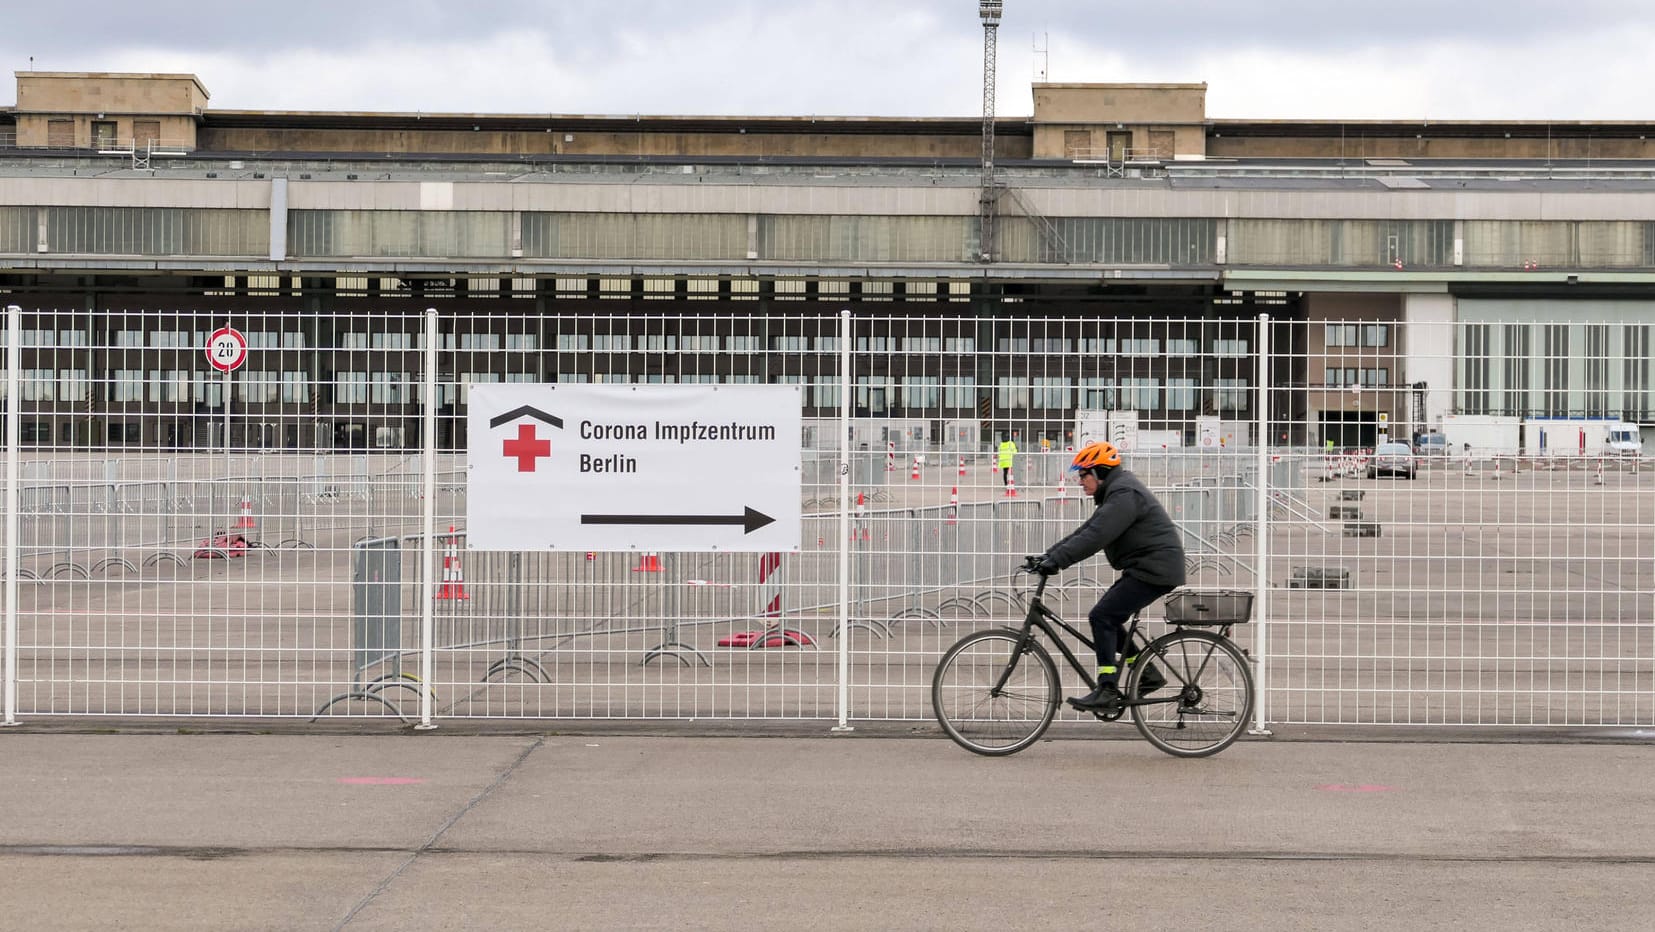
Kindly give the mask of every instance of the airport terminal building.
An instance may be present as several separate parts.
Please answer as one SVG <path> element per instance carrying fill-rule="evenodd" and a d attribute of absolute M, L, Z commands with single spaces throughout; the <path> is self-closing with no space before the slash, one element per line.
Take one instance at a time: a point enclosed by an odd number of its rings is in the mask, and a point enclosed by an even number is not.
<path fill-rule="evenodd" d="M 460 448 L 467 385 L 478 382 L 801 382 L 808 417 L 837 415 L 842 341 L 855 341 L 854 416 L 921 426 L 919 440 L 986 445 L 1009 431 L 1063 445 L 1079 410 L 1135 411 L 1145 427 L 1190 444 L 1199 417 L 1270 424 L 1270 443 L 1371 445 L 1377 435 L 1430 431 L 1448 414 L 1651 420 L 1650 329 L 1655 326 L 1655 123 L 1281 121 L 1209 119 L 1201 84 L 1034 84 L 1032 116 L 995 120 L 993 172 L 982 171 L 980 119 L 221 111 L 195 75 L 18 72 L 15 107 L 0 108 L 0 302 L 23 308 L 23 442 L 57 448 L 218 446 L 226 419 L 231 445 L 270 449 L 405 448 L 420 444 L 422 311 L 440 312 L 439 445 Z M 228 322 L 247 335 L 252 357 L 231 391 L 201 356 L 208 332 Z M 1260 379 L 1274 388 L 1267 413 L 1254 410 Z M 1269 314 L 1269 357 L 1260 357 L 1261 314 Z"/>

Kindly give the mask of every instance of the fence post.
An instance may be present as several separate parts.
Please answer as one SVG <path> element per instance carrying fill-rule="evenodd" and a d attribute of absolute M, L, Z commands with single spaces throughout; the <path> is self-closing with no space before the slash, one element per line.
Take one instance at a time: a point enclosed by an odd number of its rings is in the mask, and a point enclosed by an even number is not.
<path fill-rule="evenodd" d="M 1256 561 L 1254 614 L 1257 653 L 1255 722 L 1251 734 L 1269 735 L 1267 708 L 1269 576 L 1267 560 L 1269 555 L 1268 540 L 1270 527 L 1269 412 L 1270 355 L 1269 314 L 1260 313 L 1258 326 L 1257 419 L 1258 440 L 1256 454 L 1257 460 L 1255 557 Z"/>
<path fill-rule="evenodd" d="M 5 601 L 3 679 L 4 726 L 16 726 L 17 684 L 18 593 L 20 548 L 19 533 L 19 513 L 20 379 L 21 307 L 10 304 L 6 309 L 7 323 L 6 425 L 5 438 L 6 447 L 5 524 L 5 572 L 4 589 Z"/>
<path fill-rule="evenodd" d="M 851 371 L 851 313 L 848 307 L 842 309 L 840 315 L 840 388 L 841 394 L 839 431 L 840 459 L 838 480 L 839 492 L 839 620 L 837 644 L 837 724 L 832 730 L 838 732 L 855 730 L 848 722 L 849 687 L 850 597 L 850 523 L 851 507 L 849 499 L 851 446 L 850 441 L 852 376 Z"/>
<path fill-rule="evenodd" d="M 431 730 L 437 727 L 432 721 L 432 681 L 434 673 L 434 603 L 436 592 L 435 563 L 436 452 L 437 366 L 437 310 L 429 307 L 425 313 L 425 389 L 422 432 L 423 479 L 421 565 L 420 720 L 415 730 Z"/>

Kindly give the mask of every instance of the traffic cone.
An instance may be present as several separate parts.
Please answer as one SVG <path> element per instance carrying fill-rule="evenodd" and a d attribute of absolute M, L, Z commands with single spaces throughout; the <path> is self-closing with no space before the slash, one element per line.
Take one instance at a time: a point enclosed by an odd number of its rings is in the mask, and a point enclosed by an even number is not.
<path fill-rule="evenodd" d="M 641 562 L 638 566 L 633 568 L 633 572 L 661 572 L 663 568 L 658 553 L 654 552 L 646 552 Z"/>
<path fill-rule="evenodd" d="M 852 541 L 871 541 L 871 537 L 865 516 L 865 495 L 859 492 L 857 498 L 856 527 L 853 531 Z"/>
<path fill-rule="evenodd" d="M 958 466 L 958 475 L 962 477 L 966 476 L 966 464 L 963 455 L 959 457 Z"/>
<path fill-rule="evenodd" d="M 586 552 L 585 559 L 589 562 L 595 561 L 595 552 Z"/>
<path fill-rule="evenodd" d="M 1600 458 L 1598 461 L 1594 480 L 1594 484 L 1602 486 L 1605 482 L 1604 469 L 1605 469 L 1603 460 Z"/>
<path fill-rule="evenodd" d="M 1064 474 L 1060 473 L 1059 483 L 1056 492 L 1056 498 L 1060 500 L 1066 500 L 1067 496 L 1066 483 L 1066 478 Z"/>
<path fill-rule="evenodd" d="M 910 479 L 914 481 L 917 481 L 921 479 L 920 470 L 920 461 L 918 456 L 915 456 L 913 460 Z"/>
<path fill-rule="evenodd" d="M 1005 489 L 1004 497 L 1013 498 L 1018 497 L 1016 487 L 1015 476 L 1009 468 L 1007 471 L 1007 481 Z"/>
<path fill-rule="evenodd" d="M 1500 480 L 1504 478 L 1502 472 L 1500 459 L 1497 455 L 1494 459 L 1494 472 L 1490 478 L 1494 480 Z"/>
<path fill-rule="evenodd" d="M 465 600 L 469 598 L 464 586 L 463 570 L 457 546 L 457 539 L 454 526 L 451 525 L 449 535 L 445 541 L 441 583 L 435 596 L 436 600 Z"/>
<path fill-rule="evenodd" d="M 957 487 L 952 487 L 949 508 L 950 509 L 946 520 L 946 524 L 953 525 L 957 523 L 957 514 L 959 505 L 959 501 Z"/>
<path fill-rule="evenodd" d="M 257 527 L 256 521 L 252 513 L 252 506 L 249 498 L 245 497 L 240 501 L 240 511 L 238 519 L 234 526 L 238 528 L 251 529 Z"/>

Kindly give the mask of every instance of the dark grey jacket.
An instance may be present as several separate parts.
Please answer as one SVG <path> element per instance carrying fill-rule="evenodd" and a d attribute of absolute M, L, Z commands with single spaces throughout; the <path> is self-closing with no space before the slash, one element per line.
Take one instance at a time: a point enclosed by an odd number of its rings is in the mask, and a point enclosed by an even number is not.
<path fill-rule="evenodd" d="M 1177 530 L 1163 506 L 1135 475 L 1126 469 L 1118 467 L 1109 471 L 1094 496 L 1098 508 L 1081 526 L 1048 549 L 1044 557 L 1061 569 L 1069 567 L 1103 550 L 1112 568 L 1150 584 L 1177 586 L 1185 584 L 1185 556 Z"/>

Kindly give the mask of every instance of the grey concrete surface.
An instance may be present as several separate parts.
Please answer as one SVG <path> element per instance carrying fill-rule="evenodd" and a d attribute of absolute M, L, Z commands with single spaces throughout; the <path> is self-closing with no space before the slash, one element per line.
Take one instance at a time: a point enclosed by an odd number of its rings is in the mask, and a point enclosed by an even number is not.
<path fill-rule="evenodd" d="M 940 928 L 1513 929 L 1559 924 L 1596 929 L 1648 929 L 1655 918 L 1646 883 L 1655 870 L 1655 790 L 1648 789 L 1655 744 L 1641 732 L 1614 743 L 1246 740 L 1213 759 L 1183 762 L 1158 753 L 1124 726 L 1046 741 L 1011 759 L 979 759 L 930 734 L 740 737 L 621 734 L 89 734 L 0 731 L 0 929 L 271 929 Z"/>

